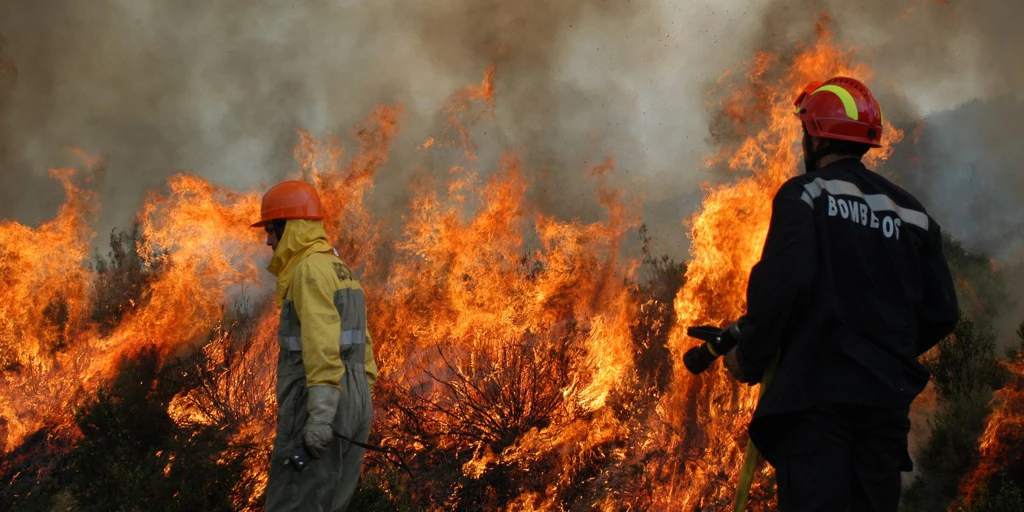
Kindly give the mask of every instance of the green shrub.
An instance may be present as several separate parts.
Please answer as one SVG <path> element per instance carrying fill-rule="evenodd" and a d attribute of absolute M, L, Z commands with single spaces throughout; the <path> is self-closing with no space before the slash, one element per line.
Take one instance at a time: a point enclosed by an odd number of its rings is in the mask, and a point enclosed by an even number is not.
<path fill-rule="evenodd" d="M 943 240 L 943 251 L 953 275 L 956 279 L 956 288 L 961 310 L 970 317 L 981 320 L 994 318 L 1003 311 L 1007 298 L 1003 275 L 994 268 L 992 261 L 987 255 L 966 249 L 961 242 L 954 240 L 946 233 Z"/>
<path fill-rule="evenodd" d="M 401 474 L 396 470 L 385 468 L 375 470 L 364 470 L 361 478 L 360 485 L 350 504 L 349 509 L 368 512 L 412 512 L 418 510 L 413 504 L 411 494 L 401 479 Z"/>
<path fill-rule="evenodd" d="M 919 475 L 904 493 L 903 499 L 905 512 L 943 511 L 956 498 L 961 477 L 975 459 L 977 440 L 984 429 L 988 408 L 984 403 L 962 396 L 945 402 L 932 421 L 932 431 L 928 441 L 915 463 Z"/>
<path fill-rule="evenodd" d="M 964 399 L 987 401 L 990 397 L 990 391 L 999 387 L 999 374 L 995 354 L 995 338 L 990 328 L 978 325 L 968 316 L 961 314 L 953 332 L 939 343 L 936 352 L 921 361 L 931 373 L 931 377 L 940 401 L 955 402 Z"/>
<path fill-rule="evenodd" d="M 932 431 L 928 441 L 918 456 L 916 463 L 918 476 L 903 496 L 903 509 L 909 512 L 944 510 L 956 499 L 961 478 L 965 471 L 969 469 L 975 457 L 978 438 L 984 430 L 993 388 L 999 378 L 995 363 L 994 337 L 989 329 L 980 327 L 966 315 L 961 315 L 953 333 L 939 343 L 935 351 L 922 360 L 931 373 L 938 397 L 939 410 L 931 422 Z"/>
<path fill-rule="evenodd" d="M 158 384 L 157 357 L 153 354 L 146 354 L 126 365 L 111 387 L 100 390 L 92 400 L 78 410 L 75 420 L 83 436 L 69 456 L 69 489 L 83 511 L 122 511 L 147 510 L 184 511 L 228 511 L 234 509 L 230 494 L 233 485 L 240 477 L 242 458 L 233 456 L 224 430 L 211 427 L 179 428 L 167 414 L 167 404 L 174 390 L 163 391 Z"/>

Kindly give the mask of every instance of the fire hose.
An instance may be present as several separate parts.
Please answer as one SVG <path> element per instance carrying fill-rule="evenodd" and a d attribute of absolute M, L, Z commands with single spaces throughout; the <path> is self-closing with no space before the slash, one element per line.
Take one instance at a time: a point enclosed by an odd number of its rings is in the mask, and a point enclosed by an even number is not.
<path fill-rule="evenodd" d="M 367 450 L 377 452 L 385 455 L 385 459 L 394 464 L 402 469 L 412 477 L 414 476 L 403 459 L 401 452 L 393 449 L 360 442 L 338 433 L 332 430 L 332 434 L 336 437 Z M 299 473 L 306 469 L 313 459 L 304 445 L 300 444 L 299 448 L 289 457 L 285 461 L 285 465 L 289 466 Z M 394 455 L 398 460 L 392 459 L 387 455 Z"/>
<path fill-rule="evenodd" d="M 738 487 L 734 503 L 733 512 L 744 512 L 749 498 L 749 492 L 757 464 L 758 452 L 752 441 L 748 438 L 744 461 L 740 474 Z M 773 377 L 775 372 L 778 360 L 776 358 L 766 371 L 762 379 L 759 391 L 758 400 L 763 396 Z"/>
<path fill-rule="evenodd" d="M 696 375 L 706 370 L 715 359 L 724 355 L 734 348 L 739 340 L 742 329 L 742 318 L 726 329 L 708 326 L 691 327 L 687 329 L 687 335 L 704 341 L 704 343 L 687 351 L 683 358 L 685 365 L 690 372 Z M 739 477 L 738 487 L 734 501 L 733 512 L 744 512 L 748 501 L 750 489 L 757 464 L 758 450 L 748 437 L 744 460 Z M 773 377 L 778 363 L 778 356 L 775 360 L 770 364 L 761 381 L 758 400 L 763 396 Z"/>

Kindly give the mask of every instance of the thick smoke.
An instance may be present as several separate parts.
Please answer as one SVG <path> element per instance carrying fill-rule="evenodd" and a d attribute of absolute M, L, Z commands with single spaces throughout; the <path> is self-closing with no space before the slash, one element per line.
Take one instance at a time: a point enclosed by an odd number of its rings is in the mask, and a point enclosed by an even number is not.
<path fill-rule="evenodd" d="M 262 180 L 276 180 L 295 167 L 290 153 L 299 127 L 321 134 L 329 129 L 344 133 L 379 102 L 404 102 L 416 112 L 431 108 L 416 101 L 434 102 L 453 85 L 435 74 L 416 54 L 413 38 L 389 38 L 378 9 L 361 7 L 358 12 L 337 2 L 306 3 L 301 7 L 273 2 L 213 3 L 189 1 L 152 4 L 111 1 L 78 6 L 56 1 L 26 2 L 7 1 L 0 22 L 0 31 L 9 41 L 7 55 L 18 68 L 18 87 L 5 100 L 2 122 L 3 174 L 21 176 L 25 181 L 20 188 L 6 188 L 0 215 L 30 222 L 51 216 L 59 190 L 43 177 L 47 167 L 71 163 L 59 157 L 68 145 L 108 157 L 109 170 L 101 189 L 106 222 L 120 224 L 130 220 L 142 200 L 144 190 L 157 187 L 173 172 L 191 171 L 219 183 L 247 189 Z"/>
<path fill-rule="evenodd" d="M 593 220 L 600 212 L 584 168 L 614 156 L 621 180 L 646 202 L 653 233 L 673 245 L 661 247 L 684 256 L 685 232 L 680 223 L 697 192 L 706 123 L 702 94 L 710 80 L 750 52 L 743 39 L 727 34 L 746 33 L 757 18 L 741 0 L 706 6 L 686 2 L 540 1 L 354 2 L 181 2 L 145 3 L 105 0 L 82 5 L 50 0 L 31 2 L 1 0 L 0 32 L 8 43 L 0 55 L 17 68 L 15 87 L 0 88 L 0 172 L 7 186 L 0 188 L 0 216 L 31 224 L 52 217 L 61 200 L 60 188 L 46 177 L 46 168 L 76 164 L 66 149 L 72 147 L 107 158 L 107 172 L 97 187 L 103 203 L 100 231 L 129 224 L 146 190 L 159 187 L 172 172 L 191 171 L 219 184 L 246 189 L 279 179 L 297 167 L 291 153 L 300 127 L 322 136 L 328 129 L 342 137 L 378 103 L 403 103 L 402 131 L 378 183 L 377 207 L 391 211 L 403 207 L 406 178 L 419 165 L 440 173 L 459 163 L 415 149 L 446 123 L 437 108 L 457 88 L 481 81 L 485 67 L 497 62 L 495 117 L 478 127 L 481 172 L 496 168 L 498 150 L 517 149 L 532 169 L 547 169 L 548 180 L 534 191 L 534 200 L 550 213 Z"/>
<path fill-rule="evenodd" d="M 1020 269 L 1024 263 L 1024 146 L 1017 141 L 1020 121 L 1024 115 L 1024 66 L 1018 54 L 1024 46 L 1024 32 L 1019 29 L 1020 2 L 1015 0 L 937 1 L 922 2 L 894 17 L 885 1 L 858 2 L 856 24 L 850 26 L 851 35 L 860 26 L 879 42 L 872 48 L 871 61 L 876 70 L 876 82 L 884 87 L 890 102 L 909 105 L 906 117 L 898 120 L 907 131 L 907 140 L 885 169 L 923 201 L 946 232 L 963 241 L 967 248 L 990 255 L 1002 270 L 1007 299 L 992 321 L 996 336 L 1001 345 L 1017 344 L 1015 329 L 1024 318 L 1024 295 Z"/>
<path fill-rule="evenodd" d="M 968 246 L 1002 260 L 1013 256 L 1024 241 L 1024 210 L 1019 199 L 1024 195 L 1024 147 L 1016 142 L 1019 122 L 1024 111 L 1024 63 L 1017 54 L 1024 45 L 1024 32 L 1019 29 L 1020 2 L 1015 0 L 945 1 L 933 0 L 911 3 L 895 10 L 891 2 L 875 0 L 855 3 L 829 2 L 842 22 L 837 29 L 848 41 L 865 41 L 868 58 L 876 73 L 875 85 L 883 90 L 883 100 L 905 110 L 892 119 L 907 129 L 908 139 L 886 170 L 897 175 L 903 184 L 919 195 L 946 231 L 964 241 Z"/>
<path fill-rule="evenodd" d="M 680 223 L 699 203 L 698 183 L 712 177 L 700 169 L 701 158 L 709 152 L 706 92 L 716 78 L 758 50 L 792 53 L 796 42 L 809 40 L 822 12 L 828 12 L 839 44 L 856 48 L 875 74 L 871 84 L 885 105 L 887 117 L 908 131 L 904 145 L 884 169 L 919 196 L 947 230 L 973 247 L 1003 258 L 1018 252 L 1022 210 L 1014 204 L 1022 185 L 1017 146 L 1010 141 L 1019 115 L 1024 68 L 1013 53 L 1024 45 L 1024 32 L 1015 29 L 1013 0 L 955 1 L 924 0 L 845 2 L 834 0 L 776 0 L 697 3 L 685 0 L 647 2 L 571 1 L 308 2 L 298 6 L 278 2 L 202 3 L 193 0 L 154 4 L 106 0 L 79 6 L 53 0 L 30 2 L 0 0 L 0 137 L 0 216 L 32 224 L 52 216 L 61 200 L 60 187 L 45 176 L 46 168 L 75 164 L 65 149 L 73 146 L 107 159 L 107 172 L 98 186 L 104 207 L 99 231 L 128 224 L 143 199 L 143 190 L 159 187 L 170 173 L 189 170 L 218 183 L 249 190 L 297 168 L 291 153 L 300 128 L 343 135 L 378 103 L 403 103 L 402 132 L 378 181 L 377 207 L 383 211 L 402 210 L 408 174 L 419 166 L 439 173 L 460 162 L 443 153 L 416 150 L 428 136 L 436 136 L 446 121 L 437 108 L 453 90 L 481 80 L 485 67 L 497 62 L 495 117 L 476 127 L 482 172 L 495 168 L 499 150 L 519 149 L 531 169 L 548 169 L 547 180 L 536 185 L 532 198 L 550 213 L 593 220 L 600 212 L 584 167 L 615 157 L 619 180 L 645 202 L 644 217 L 665 252 L 685 258 L 685 230 Z"/>
<path fill-rule="evenodd" d="M 879 98 L 887 119 L 906 131 L 903 143 L 879 170 L 916 195 L 946 232 L 963 242 L 968 249 L 988 254 L 1003 268 L 1009 299 L 994 321 L 997 337 L 1003 343 L 1014 342 L 1013 329 L 1024 317 L 1024 299 L 1018 271 L 1024 261 L 1024 209 L 1020 198 L 1024 196 L 1024 146 L 1016 142 L 1024 109 L 1024 63 L 1017 54 L 1024 45 L 1024 31 L 1019 30 L 1020 3 L 1016 0 L 907 0 L 901 1 L 777 0 L 766 9 L 761 33 L 754 39 L 758 48 L 785 53 L 812 36 L 815 21 L 827 12 L 826 25 L 834 32 L 838 45 L 853 49 L 875 74 L 869 84 Z"/>

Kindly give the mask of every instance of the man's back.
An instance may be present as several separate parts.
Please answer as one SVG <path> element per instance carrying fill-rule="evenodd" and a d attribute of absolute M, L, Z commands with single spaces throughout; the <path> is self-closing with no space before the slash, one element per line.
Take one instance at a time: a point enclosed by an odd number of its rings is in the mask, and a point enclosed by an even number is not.
<path fill-rule="evenodd" d="M 813 207 L 816 225 L 821 276 L 820 297 L 826 303 L 835 319 L 832 335 L 840 353 L 850 359 L 837 361 L 851 380 L 850 385 L 864 388 L 843 390 L 840 396 L 848 401 L 868 405 L 907 406 L 926 384 L 928 375 L 916 360 L 918 356 L 939 341 L 956 320 L 957 308 L 951 277 L 941 250 L 942 242 L 940 228 L 915 198 L 880 175 L 870 171 L 858 160 L 846 159 L 795 180 L 803 185 L 802 199 Z M 872 397 L 868 389 L 878 394 Z"/>
<path fill-rule="evenodd" d="M 941 247 L 941 229 L 912 195 L 867 168 L 857 159 L 844 159 L 811 173 L 795 177 L 781 187 L 775 201 L 777 216 L 788 216 L 788 223 L 804 224 L 803 229 L 770 232 L 763 258 L 751 275 L 751 314 L 757 316 L 759 303 L 772 301 L 772 280 L 785 287 L 784 279 L 803 280 L 805 289 L 778 334 L 782 354 L 778 376 L 759 408 L 759 415 L 787 412 L 829 403 L 839 403 L 904 408 L 927 384 L 928 374 L 916 358 L 950 331 L 958 316 L 955 293 Z M 796 249 L 806 260 L 786 262 L 772 257 L 773 250 L 782 253 Z"/>

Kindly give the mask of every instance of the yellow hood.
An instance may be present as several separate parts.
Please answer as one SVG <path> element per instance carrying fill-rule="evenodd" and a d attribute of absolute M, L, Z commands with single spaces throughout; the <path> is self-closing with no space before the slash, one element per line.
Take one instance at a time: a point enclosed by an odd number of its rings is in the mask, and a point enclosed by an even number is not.
<path fill-rule="evenodd" d="M 298 263 L 307 255 L 319 252 L 333 252 L 333 248 L 329 243 L 321 220 L 291 219 L 287 221 L 282 237 L 267 269 L 271 273 L 278 277 L 277 290 L 279 301 L 283 301 L 288 290 L 293 272 Z"/>

